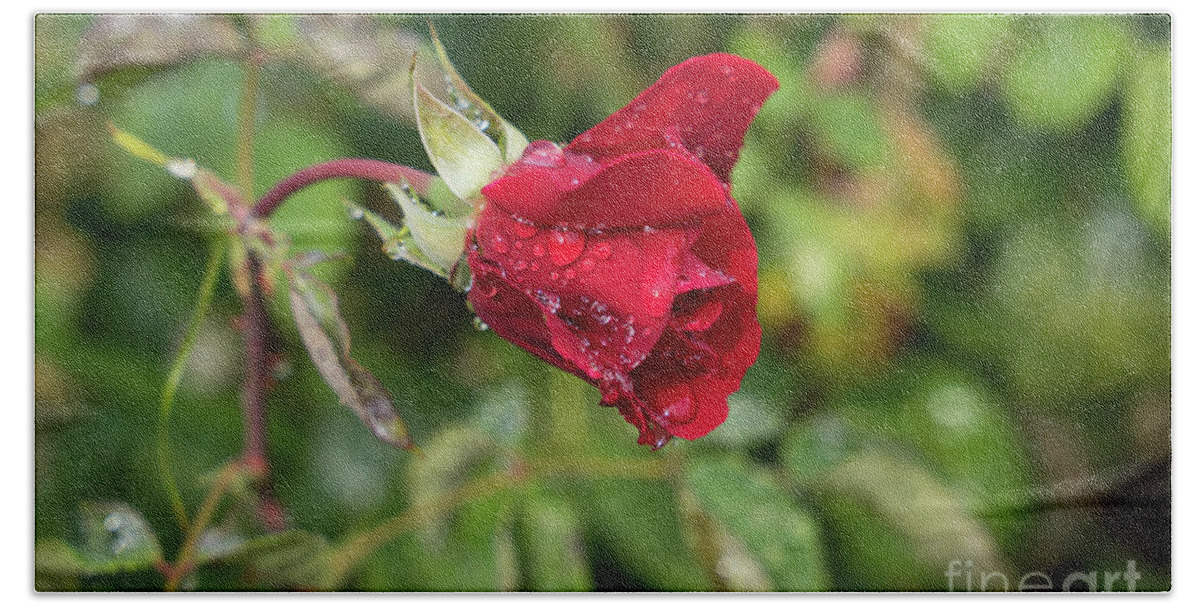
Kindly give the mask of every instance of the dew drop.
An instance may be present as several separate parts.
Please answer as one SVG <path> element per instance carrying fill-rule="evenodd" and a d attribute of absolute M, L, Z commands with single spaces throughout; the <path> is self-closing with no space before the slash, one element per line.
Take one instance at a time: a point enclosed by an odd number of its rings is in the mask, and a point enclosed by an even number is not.
<path fill-rule="evenodd" d="M 533 297 L 551 314 L 556 314 L 561 305 L 560 297 L 540 289 L 539 289 L 534 292 Z"/>
<path fill-rule="evenodd" d="M 733 67 L 728 65 L 724 65 L 720 68 L 723 75 L 728 76 L 732 75 L 734 71 Z"/>
<path fill-rule="evenodd" d="M 97 104 L 100 98 L 100 90 L 96 85 L 89 83 L 80 84 L 76 91 L 76 99 L 78 103 L 84 106 L 91 106 Z"/>
<path fill-rule="evenodd" d="M 544 256 L 546 252 L 544 247 L 539 243 L 533 245 L 531 252 L 536 257 L 540 257 Z"/>
<path fill-rule="evenodd" d="M 695 99 L 698 105 L 706 105 L 709 99 L 707 92 L 702 90 L 696 92 Z"/>
<path fill-rule="evenodd" d="M 551 271 L 549 275 L 549 278 L 553 281 L 555 281 L 559 279 L 559 273 L 556 271 Z"/>
<path fill-rule="evenodd" d="M 360 220 L 364 218 L 365 213 L 363 209 L 357 205 L 349 204 L 347 207 L 347 214 L 350 219 L 355 220 Z"/>
<path fill-rule="evenodd" d="M 538 228 L 534 224 L 519 220 L 518 220 L 513 230 L 516 235 L 520 238 L 525 239 L 535 236 L 538 232 Z"/>
<path fill-rule="evenodd" d="M 480 331 L 485 331 L 489 329 L 488 324 L 483 321 L 480 317 L 476 316 L 473 320 L 473 323 L 476 329 Z"/>
<path fill-rule="evenodd" d="M 172 159 L 167 162 L 166 167 L 167 171 L 172 175 L 180 179 L 189 180 L 195 176 L 197 171 L 197 165 L 193 159 L 188 158 L 186 159 Z"/>
<path fill-rule="evenodd" d="M 582 253 L 586 245 L 584 236 L 575 232 L 558 230 L 551 234 L 547 245 L 549 256 L 552 262 L 559 266 L 565 266 L 576 260 Z"/>
<path fill-rule="evenodd" d="M 495 233 L 492 238 L 492 249 L 499 254 L 506 254 L 510 249 L 509 244 L 503 235 L 499 233 Z"/>
<path fill-rule="evenodd" d="M 662 412 L 662 417 L 670 422 L 677 423 L 685 423 L 691 421 L 695 416 L 696 410 L 690 389 L 686 386 L 681 386 L 678 390 L 670 391 L 671 400 Z"/>
<path fill-rule="evenodd" d="M 611 254 L 611 246 L 607 243 L 600 243 L 594 248 L 593 252 L 595 256 L 599 259 L 604 260 L 609 258 Z"/>
<path fill-rule="evenodd" d="M 522 160 L 526 163 L 537 166 L 552 167 L 561 166 L 565 161 L 565 157 L 561 149 L 555 144 L 549 141 L 539 140 L 529 144 L 523 154 Z"/>
<path fill-rule="evenodd" d="M 524 259 L 518 259 L 513 262 L 513 266 L 514 270 L 521 271 L 526 269 L 528 265 Z"/>

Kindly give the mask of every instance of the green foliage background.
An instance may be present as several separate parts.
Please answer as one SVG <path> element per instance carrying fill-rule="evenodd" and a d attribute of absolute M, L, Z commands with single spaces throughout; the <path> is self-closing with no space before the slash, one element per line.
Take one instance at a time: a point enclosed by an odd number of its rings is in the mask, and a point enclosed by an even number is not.
<path fill-rule="evenodd" d="M 480 95 L 531 138 L 570 141 L 686 57 L 721 50 L 754 58 L 782 83 L 751 129 L 732 183 L 760 248 L 762 355 L 730 402 L 730 420 L 708 437 L 651 453 L 634 445 L 635 431 L 590 388 L 475 326 L 462 296 L 434 276 L 382 256 L 376 238 L 342 211 L 343 196 L 386 211 L 389 203 L 372 185 L 337 181 L 296 196 L 272 222 L 303 247 L 349 252 L 326 273 L 341 298 L 358 357 L 390 387 L 425 459 L 383 445 L 322 385 L 281 303 L 273 309 L 278 357 L 269 405 L 270 450 L 278 493 L 294 532 L 264 537 L 235 490 L 204 541 L 203 564 L 184 584 L 193 589 L 333 588 L 346 589 L 941 590 L 951 560 L 971 561 L 975 574 L 1046 572 L 1058 586 L 1069 572 L 1122 570 L 1135 559 L 1144 590 L 1170 587 L 1170 20 L 1166 16 L 908 15 L 807 16 L 436 16 L 433 20 L 458 69 Z M 266 52 L 254 155 L 258 193 L 298 168 L 342 156 L 364 156 L 430 169 L 412 122 L 406 76 L 412 48 L 431 59 L 424 18 L 412 16 L 107 17 L 42 15 L 36 20 L 35 385 L 36 539 L 39 589 L 157 589 L 164 584 L 155 562 L 175 559 L 182 543 L 154 459 L 158 397 L 200 286 L 212 224 L 190 188 L 113 146 L 106 122 L 232 179 L 245 35 L 253 29 Z M 239 301 L 223 275 L 176 400 L 170 435 L 184 504 L 194 513 L 219 469 L 241 451 Z M 518 463 L 558 466 L 422 517 L 333 582 L 321 579 L 346 539 Z"/>

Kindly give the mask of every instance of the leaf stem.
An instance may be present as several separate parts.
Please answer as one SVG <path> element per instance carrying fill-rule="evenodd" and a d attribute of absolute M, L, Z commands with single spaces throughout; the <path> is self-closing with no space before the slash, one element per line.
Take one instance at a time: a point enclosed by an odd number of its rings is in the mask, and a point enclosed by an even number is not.
<path fill-rule="evenodd" d="M 225 243 L 224 239 L 217 239 L 211 247 L 205 272 L 191 317 L 183 341 L 175 358 L 161 392 L 159 406 L 157 457 L 162 482 L 178 524 L 183 531 L 188 528 L 188 517 L 172 471 L 170 454 L 169 421 L 175 394 L 181 380 L 186 364 L 195 345 L 201 324 L 210 304 L 221 265 L 224 257 Z"/>

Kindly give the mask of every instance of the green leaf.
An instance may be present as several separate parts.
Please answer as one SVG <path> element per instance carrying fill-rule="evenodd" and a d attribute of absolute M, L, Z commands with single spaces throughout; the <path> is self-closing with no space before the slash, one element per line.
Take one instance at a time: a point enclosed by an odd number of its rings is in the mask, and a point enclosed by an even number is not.
<path fill-rule="evenodd" d="M 793 591 L 810 591 L 827 589 L 829 584 L 818 525 L 811 515 L 792 502 L 766 471 L 756 469 L 744 461 L 733 458 L 702 457 L 692 459 L 687 466 L 684 477 L 688 486 L 695 494 L 703 510 L 717 521 L 742 544 L 768 574 L 776 590 Z"/>
<path fill-rule="evenodd" d="M 995 541 L 983 523 L 970 514 L 961 500 L 920 465 L 889 451 L 870 449 L 855 454 L 835 468 L 817 493 L 830 523 L 828 530 L 843 568 L 837 574 L 854 583 L 853 590 L 946 590 L 945 568 L 953 560 L 970 560 L 979 571 L 1008 571 L 1000 556 Z"/>
<path fill-rule="evenodd" d="M 486 133 L 498 144 L 506 163 L 511 163 L 519 159 L 528 143 L 527 138 L 517 129 L 505 120 L 471 89 L 458 73 L 449 58 L 436 32 L 431 25 L 431 35 L 435 50 L 456 108 L 467 115 L 478 125 L 484 125 L 481 130 Z"/>
<path fill-rule="evenodd" d="M 591 573 L 586 554 L 582 528 L 577 514 L 571 503 L 543 487 L 535 486 L 527 492 L 521 505 L 519 527 L 522 544 L 523 566 L 526 576 L 526 589 L 533 591 L 564 592 L 590 590 L 592 585 Z"/>
<path fill-rule="evenodd" d="M 417 530 L 415 546 L 410 550 L 412 567 L 419 570 L 419 578 L 410 583 L 420 589 L 447 591 L 477 590 L 486 591 L 513 589 L 517 586 L 512 516 L 513 490 L 505 489 L 469 501 L 437 518 L 426 519 Z M 427 443 L 423 458 L 411 460 L 408 477 L 412 508 L 417 509 L 442 502 L 451 494 L 492 473 L 498 464 L 496 445 L 487 435 L 472 427 L 455 425 L 444 430 Z"/>
<path fill-rule="evenodd" d="M 474 123 L 437 99 L 420 84 L 414 86 L 414 106 L 421 138 L 431 162 L 450 190 L 460 199 L 469 200 L 478 196 L 480 189 L 491 181 L 492 177 L 504 164 L 503 154 L 498 146 Z"/>
<path fill-rule="evenodd" d="M 372 373 L 349 356 L 350 340 L 348 330 L 338 308 L 336 296 L 330 288 L 300 270 L 293 269 L 288 272 L 289 284 L 289 302 L 300 337 L 320 375 L 342 403 L 357 415 L 379 440 L 392 446 L 416 452 L 416 447 L 394 405 L 394 399 L 384 386 Z"/>

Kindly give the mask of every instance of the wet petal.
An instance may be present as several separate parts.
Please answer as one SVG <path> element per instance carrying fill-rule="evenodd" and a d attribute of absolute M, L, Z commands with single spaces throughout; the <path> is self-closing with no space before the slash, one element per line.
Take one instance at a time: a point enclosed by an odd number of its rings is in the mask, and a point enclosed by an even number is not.
<path fill-rule="evenodd" d="M 567 169 L 522 164 L 484 188 L 483 193 L 489 204 L 498 206 L 514 215 L 538 225 L 579 229 L 602 229 L 676 225 L 725 211 L 726 194 L 722 185 L 705 165 L 681 153 L 662 150 L 652 150 L 623 156 L 591 174 L 585 167 Z"/>
<path fill-rule="evenodd" d="M 636 97 L 632 102 L 574 140 L 567 149 L 574 152 L 590 154 L 602 160 L 641 150 L 682 147 L 707 164 L 723 182 L 728 182 L 729 174 L 735 163 L 747 129 L 766 98 L 778 88 L 778 82 L 770 73 L 753 61 L 731 55 L 719 53 L 690 59 L 668 70 L 656 83 Z"/>

